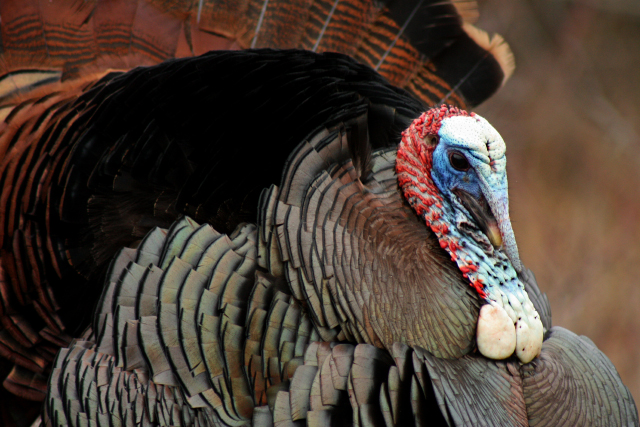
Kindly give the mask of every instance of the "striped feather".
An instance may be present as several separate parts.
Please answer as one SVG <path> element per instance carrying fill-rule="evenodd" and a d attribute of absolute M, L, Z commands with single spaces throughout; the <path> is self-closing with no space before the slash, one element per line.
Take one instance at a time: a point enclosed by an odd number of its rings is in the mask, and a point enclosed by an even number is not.
<path fill-rule="evenodd" d="M 20 7 L 8 1 L 0 8 L 3 53 L 0 62 L 0 76 L 28 68 L 37 68 L 38 72 L 62 70 L 62 79 L 69 79 L 111 68 L 126 69 L 139 65 L 150 65 L 170 58 L 197 55 L 216 49 L 235 49 L 267 47 L 308 49 L 319 52 L 338 52 L 351 55 L 378 71 L 393 84 L 407 88 L 429 106 L 445 101 L 462 106 L 477 104 L 494 92 L 508 77 L 513 69 L 511 53 L 500 37 L 491 40 L 480 31 L 463 22 L 474 18 L 475 5 L 473 1 L 442 2 L 431 0 L 392 2 L 388 5 L 370 0 L 246 0 L 238 2 L 219 0 L 184 1 L 116 0 L 107 2 L 68 0 L 54 5 L 36 0 L 29 0 Z M 442 69 L 432 61 L 439 52 L 456 43 L 461 38 L 466 40 L 460 47 L 458 67 L 471 75 L 451 77 L 449 68 Z M 481 86 L 483 91 L 463 85 L 473 76 L 490 77 Z M 430 90 L 421 90 L 423 84 L 430 84 L 433 79 L 439 87 L 444 85 L 443 96 L 438 97 Z M 36 83 L 12 78 L 23 91 L 35 87 Z M 477 56 L 481 54 L 492 68 L 477 68 Z"/>

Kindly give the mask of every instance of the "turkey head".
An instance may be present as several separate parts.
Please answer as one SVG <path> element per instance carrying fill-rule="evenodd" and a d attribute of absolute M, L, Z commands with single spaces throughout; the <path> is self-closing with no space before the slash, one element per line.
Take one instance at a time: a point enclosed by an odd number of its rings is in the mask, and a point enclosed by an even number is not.
<path fill-rule="evenodd" d="M 488 358 L 503 359 L 514 353 L 526 364 L 540 353 L 543 337 L 543 325 L 517 274 L 522 270 L 508 209 L 508 187 L 506 171 L 505 143 L 495 129 L 483 117 L 451 107 L 443 106 L 428 111 L 415 120 L 404 134 L 398 152 L 397 170 L 399 183 L 404 195 L 414 209 L 437 236 L 442 248 L 446 250 L 481 298 L 488 304 L 481 308 L 477 331 L 477 341 L 480 352 Z"/>

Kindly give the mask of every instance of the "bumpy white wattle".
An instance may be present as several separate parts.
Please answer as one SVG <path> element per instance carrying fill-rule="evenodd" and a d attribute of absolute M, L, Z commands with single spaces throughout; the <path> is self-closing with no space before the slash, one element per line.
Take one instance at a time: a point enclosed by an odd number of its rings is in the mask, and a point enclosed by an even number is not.
<path fill-rule="evenodd" d="M 508 215 L 508 187 L 506 173 L 506 146 L 500 135 L 485 119 L 477 115 L 470 117 L 455 116 L 444 119 L 439 132 L 440 142 L 434 153 L 432 175 L 434 182 L 449 201 L 440 207 L 433 207 L 426 217 L 439 214 L 450 225 L 449 234 L 460 243 L 461 248 L 453 255 L 459 267 L 472 263 L 479 268 L 467 273 L 469 280 L 482 280 L 489 305 L 482 308 L 478 323 L 477 340 L 480 352 L 488 358 L 501 359 L 513 354 L 512 339 L 515 335 L 515 353 L 522 363 L 528 363 L 540 353 L 544 330 L 540 317 L 530 300 L 515 270 L 521 268 L 516 244 Z M 505 243 L 505 249 L 494 249 L 486 236 L 472 226 L 473 220 L 467 216 L 466 210 L 451 191 L 454 178 L 438 172 L 448 166 L 447 149 L 456 149 L 465 154 L 478 178 L 479 188 L 491 207 L 494 215 L 498 221 Z M 456 185 L 474 194 L 474 188 L 465 189 L 463 184 L 456 180 Z"/>
<path fill-rule="evenodd" d="M 479 351 L 486 357 L 499 360 L 507 358 L 513 354 L 516 349 L 517 338 L 512 319 L 503 308 L 492 302 L 483 306 L 480 311 L 477 326 L 477 343 Z"/>

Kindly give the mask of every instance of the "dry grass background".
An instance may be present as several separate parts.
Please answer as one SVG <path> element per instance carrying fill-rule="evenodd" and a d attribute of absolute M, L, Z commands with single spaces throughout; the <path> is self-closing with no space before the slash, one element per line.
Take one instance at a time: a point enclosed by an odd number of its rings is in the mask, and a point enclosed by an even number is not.
<path fill-rule="evenodd" d="M 522 260 L 536 275 L 541 288 L 550 298 L 554 323 L 590 337 L 613 362 L 636 401 L 640 402 L 640 207 L 640 2 L 636 0 L 565 1 L 561 0 L 480 0 L 480 28 L 502 34 L 512 47 L 517 65 L 515 74 L 497 95 L 477 110 L 495 126 L 507 142 L 512 218 Z"/>

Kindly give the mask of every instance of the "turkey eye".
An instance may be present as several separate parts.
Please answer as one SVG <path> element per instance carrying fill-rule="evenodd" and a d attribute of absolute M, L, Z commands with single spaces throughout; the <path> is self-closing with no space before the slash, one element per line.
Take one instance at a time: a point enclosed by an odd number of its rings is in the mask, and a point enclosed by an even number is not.
<path fill-rule="evenodd" d="M 468 161 L 464 155 L 456 151 L 449 153 L 449 159 L 451 166 L 455 169 L 459 171 L 465 171 L 469 169 L 470 165 Z"/>

